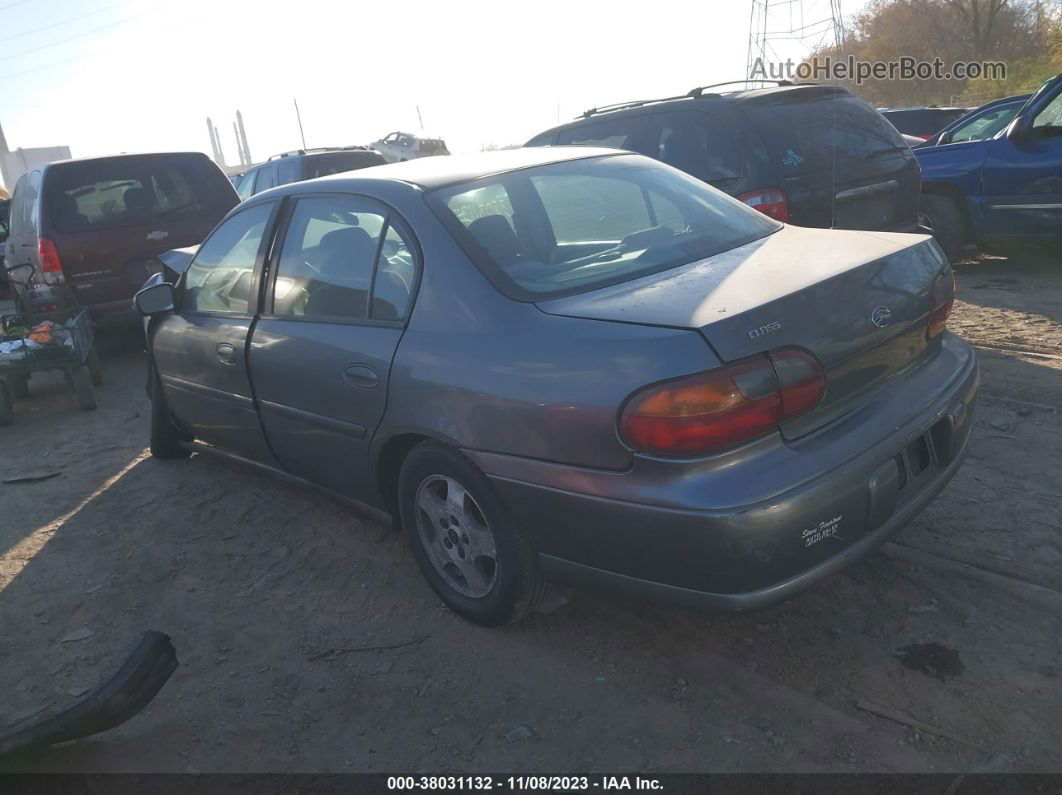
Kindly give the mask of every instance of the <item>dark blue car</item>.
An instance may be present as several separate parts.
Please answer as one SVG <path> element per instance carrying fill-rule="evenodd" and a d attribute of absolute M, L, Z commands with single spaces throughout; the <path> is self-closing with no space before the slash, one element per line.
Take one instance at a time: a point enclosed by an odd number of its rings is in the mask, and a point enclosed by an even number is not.
<path fill-rule="evenodd" d="M 1062 249 L 1062 74 L 1049 80 L 1027 101 L 1010 124 L 994 136 L 983 140 L 959 141 L 915 149 L 924 176 L 919 220 L 933 230 L 934 236 L 952 259 L 969 243 L 1003 251 L 1031 247 L 1056 252 Z"/>

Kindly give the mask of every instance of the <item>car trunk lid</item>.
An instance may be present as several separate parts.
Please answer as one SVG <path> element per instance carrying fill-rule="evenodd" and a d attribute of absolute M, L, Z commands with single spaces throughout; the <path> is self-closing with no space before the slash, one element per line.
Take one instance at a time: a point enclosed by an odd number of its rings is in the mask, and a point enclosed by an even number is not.
<path fill-rule="evenodd" d="M 787 438 L 800 437 L 854 407 L 885 381 L 927 355 L 926 326 L 933 280 L 947 265 L 929 237 L 915 235 L 785 227 L 773 235 L 710 258 L 611 287 L 538 303 L 540 310 L 552 314 L 650 325 L 698 329 L 723 362 L 731 362 L 787 346 L 808 350 L 824 365 L 827 393 L 816 410 L 787 422 L 782 429 Z"/>

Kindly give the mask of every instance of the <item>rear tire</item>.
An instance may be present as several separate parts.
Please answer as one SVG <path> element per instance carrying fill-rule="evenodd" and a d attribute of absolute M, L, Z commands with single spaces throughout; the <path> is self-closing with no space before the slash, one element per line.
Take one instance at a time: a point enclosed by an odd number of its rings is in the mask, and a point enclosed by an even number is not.
<path fill-rule="evenodd" d="M 24 374 L 12 375 L 7 376 L 7 380 L 12 396 L 16 399 L 26 399 L 29 395 L 29 376 Z"/>
<path fill-rule="evenodd" d="M 934 237 L 948 258 L 953 261 L 961 257 L 963 245 L 965 241 L 965 227 L 960 209 L 953 200 L 945 196 L 933 194 L 923 194 L 919 204 L 919 217 L 923 224 L 931 229 Z"/>
<path fill-rule="evenodd" d="M 0 427 L 8 425 L 12 423 L 14 418 L 14 413 L 13 409 L 14 399 L 6 379 L 0 378 Z"/>
<path fill-rule="evenodd" d="M 72 369 L 71 374 L 71 378 L 80 409 L 83 411 L 89 411 L 94 410 L 97 406 L 91 376 L 89 369 L 86 365 L 80 365 Z"/>
<path fill-rule="evenodd" d="M 428 440 L 415 447 L 406 458 L 399 477 L 399 505 L 402 522 L 416 563 L 438 597 L 459 615 L 479 625 L 498 626 L 519 620 L 541 600 L 545 590 L 539 571 L 536 552 L 485 475 L 466 457 L 456 449 Z"/>
<path fill-rule="evenodd" d="M 93 386 L 98 387 L 103 386 L 103 381 L 102 370 L 97 350 L 94 345 L 87 356 L 86 363 L 89 370 Z"/>
<path fill-rule="evenodd" d="M 161 387 L 161 382 L 156 370 L 152 367 L 151 398 L 150 452 L 153 457 L 163 459 L 172 459 L 187 458 L 191 452 L 182 446 L 183 436 L 174 424 Z"/>

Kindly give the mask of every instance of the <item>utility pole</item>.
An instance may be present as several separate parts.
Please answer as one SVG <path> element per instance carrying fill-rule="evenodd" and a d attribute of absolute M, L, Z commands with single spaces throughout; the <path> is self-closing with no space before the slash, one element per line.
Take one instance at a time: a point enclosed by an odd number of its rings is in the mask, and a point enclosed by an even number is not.
<path fill-rule="evenodd" d="M 246 166 L 248 164 L 245 159 L 244 153 L 241 141 L 238 127 L 235 121 L 233 123 L 233 128 L 237 151 L 240 165 Z"/>
<path fill-rule="evenodd" d="M 253 161 L 250 153 L 246 135 L 242 114 L 238 109 L 236 112 L 236 122 L 238 126 L 238 141 L 242 149 L 242 158 L 246 161 L 246 165 L 251 165 Z"/>
<path fill-rule="evenodd" d="M 304 134 L 300 111 L 297 103 L 297 99 L 293 98 L 294 105 L 299 128 L 303 151 L 306 149 L 306 142 Z"/>
<path fill-rule="evenodd" d="M 424 126 L 419 105 L 416 106 L 417 113 L 421 131 L 424 132 Z"/>

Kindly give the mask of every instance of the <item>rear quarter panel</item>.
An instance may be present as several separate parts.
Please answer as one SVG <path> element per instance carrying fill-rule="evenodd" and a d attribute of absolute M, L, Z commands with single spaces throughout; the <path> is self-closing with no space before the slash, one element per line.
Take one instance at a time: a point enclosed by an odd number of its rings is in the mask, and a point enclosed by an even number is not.
<path fill-rule="evenodd" d="M 420 198 L 399 207 L 418 234 L 424 255 L 423 275 L 411 318 L 392 365 L 386 414 L 372 445 L 376 455 L 391 436 L 407 433 L 425 434 L 462 448 L 560 462 L 577 466 L 616 470 L 630 466 L 631 454 L 617 438 L 616 423 L 619 409 L 631 392 L 649 383 L 718 366 L 719 362 L 697 332 L 546 315 L 532 304 L 516 302 L 500 294 L 465 256 Z"/>

